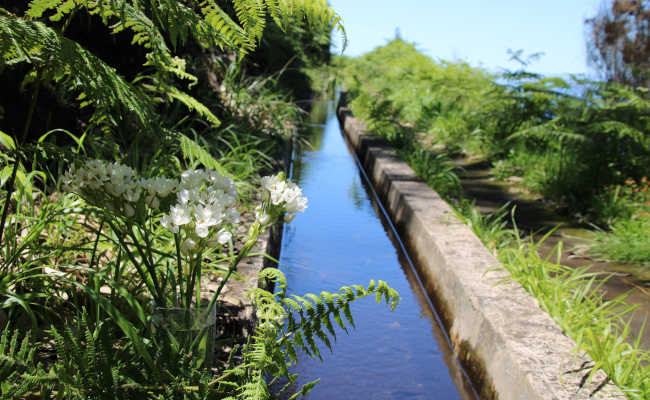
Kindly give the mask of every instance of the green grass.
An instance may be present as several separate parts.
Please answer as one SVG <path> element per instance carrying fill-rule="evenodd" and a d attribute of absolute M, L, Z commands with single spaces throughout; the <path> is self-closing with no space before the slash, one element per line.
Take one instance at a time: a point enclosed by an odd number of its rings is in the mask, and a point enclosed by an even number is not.
<path fill-rule="evenodd" d="M 605 301 L 601 288 L 605 280 L 585 269 L 573 269 L 539 257 L 540 244 L 522 238 L 517 230 L 506 228 L 507 204 L 497 213 L 484 215 L 463 197 L 456 171 L 450 163 L 445 150 L 462 148 L 492 160 L 500 177 L 521 176 L 528 188 L 594 221 L 609 219 L 612 229 L 601 238 L 612 245 L 607 257 L 614 257 L 614 251 L 631 250 L 637 260 L 648 260 L 650 248 L 647 219 L 628 219 L 643 201 L 634 197 L 632 207 L 629 200 L 644 188 L 630 188 L 623 203 L 618 192 L 613 196 L 608 188 L 629 176 L 640 177 L 649 170 L 649 151 L 642 132 L 648 132 L 647 95 L 627 88 L 602 86 L 592 83 L 592 91 L 582 98 L 565 94 L 568 83 L 560 79 L 542 77 L 522 71 L 506 74 L 507 84 L 495 84 L 492 75 L 461 63 L 436 62 L 418 53 L 413 45 L 397 39 L 357 59 L 345 59 L 345 83 L 352 112 L 367 123 L 370 130 L 386 138 L 424 181 L 440 193 L 455 208 L 460 219 L 466 222 L 496 256 L 513 278 L 538 299 L 540 305 L 577 344 L 576 350 L 586 351 L 595 362 L 593 370 L 601 369 L 632 399 L 650 398 L 650 353 L 639 347 L 639 337 L 631 332 L 628 318 L 634 307 L 625 303 L 625 296 Z"/>
<path fill-rule="evenodd" d="M 400 39 L 396 39 L 356 59 L 345 59 L 345 86 L 349 92 L 350 106 L 355 115 L 372 124 L 381 119 L 398 121 L 412 128 L 424 145 L 436 144 L 460 146 L 466 151 L 494 162 L 503 178 L 513 174 L 523 177 L 523 182 L 528 188 L 574 213 L 598 219 L 597 197 L 610 185 L 623 183 L 626 178 L 640 179 L 643 175 L 650 175 L 650 144 L 647 140 L 650 123 L 648 113 L 650 98 L 647 91 L 573 78 L 567 80 L 555 77 L 546 77 L 519 70 L 497 76 L 463 63 L 436 61 L 419 53 L 415 46 Z M 572 85 L 582 84 L 586 89 L 579 95 L 569 94 Z"/>
<path fill-rule="evenodd" d="M 630 315 L 637 307 L 625 303 L 625 294 L 609 300 L 604 299 L 604 293 L 600 289 L 607 279 L 598 274 L 589 272 L 589 267 L 571 268 L 558 264 L 562 249 L 561 244 L 545 259 L 541 258 L 539 248 L 552 231 L 535 243 L 530 239 L 523 239 L 516 228 L 506 229 L 507 205 L 497 212 L 485 215 L 480 213 L 472 204 L 468 203 L 456 209 L 458 217 L 465 222 L 489 249 L 493 251 L 512 279 L 518 282 L 539 301 L 540 307 L 550 315 L 567 335 L 576 341 L 576 350 L 586 351 L 595 362 L 591 372 L 601 369 L 632 399 L 644 399 L 650 397 L 650 352 L 640 348 L 641 333 L 637 335 L 630 330 Z M 558 256 L 557 261 L 552 260 L 553 253 Z"/>
<path fill-rule="evenodd" d="M 646 267 L 650 267 L 650 217 L 636 218 L 616 221 L 611 227 L 611 231 L 607 232 L 601 231 L 596 234 L 596 243 L 589 252 L 595 256 L 600 257 L 615 261 L 640 264 Z"/>
<path fill-rule="evenodd" d="M 567 335 L 576 341 L 577 349 L 588 353 L 595 362 L 593 370 L 601 368 L 630 399 L 646 399 L 650 394 L 650 352 L 640 348 L 639 342 L 641 335 L 636 336 L 630 329 L 629 315 L 636 307 L 625 303 L 625 295 L 609 300 L 604 300 L 604 294 L 600 289 L 604 282 L 603 278 L 588 271 L 588 267 L 576 269 L 565 267 L 547 259 L 540 258 L 538 248 L 544 240 L 534 243 L 522 239 L 516 234 L 516 245 L 502 248 L 498 251 L 498 259 L 513 278 L 517 281 L 539 301 L 540 307 L 549 313 Z"/>

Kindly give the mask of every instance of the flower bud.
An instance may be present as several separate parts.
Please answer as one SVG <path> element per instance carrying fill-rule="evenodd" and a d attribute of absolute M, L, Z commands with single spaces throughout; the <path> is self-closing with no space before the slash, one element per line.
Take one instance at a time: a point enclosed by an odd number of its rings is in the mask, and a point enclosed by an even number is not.
<path fill-rule="evenodd" d="M 197 248 L 197 244 L 193 239 L 189 238 L 188 238 L 183 241 L 183 242 L 181 246 L 181 252 L 186 255 L 188 255 L 192 253 Z"/>

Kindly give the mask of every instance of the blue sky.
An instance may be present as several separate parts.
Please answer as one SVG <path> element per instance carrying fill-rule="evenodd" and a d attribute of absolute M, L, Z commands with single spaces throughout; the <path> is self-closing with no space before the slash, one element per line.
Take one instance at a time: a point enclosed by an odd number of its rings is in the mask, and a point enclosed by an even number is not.
<path fill-rule="evenodd" d="M 601 4 L 601 0 L 418 0 L 329 0 L 330 4 L 343 18 L 349 42 L 344 54 L 351 56 L 357 56 L 385 43 L 394 36 L 398 27 L 404 40 L 416 43 L 419 50 L 432 57 L 448 60 L 464 60 L 475 66 L 481 66 L 494 71 L 500 67 L 517 68 L 517 64 L 509 61 L 508 49 L 516 50 L 523 49 L 525 54 L 540 52 L 546 53 L 528 68 L 532 71 L 547 74 L 588 73 L 584 35 L 584 19 L 595 15 Z"/>

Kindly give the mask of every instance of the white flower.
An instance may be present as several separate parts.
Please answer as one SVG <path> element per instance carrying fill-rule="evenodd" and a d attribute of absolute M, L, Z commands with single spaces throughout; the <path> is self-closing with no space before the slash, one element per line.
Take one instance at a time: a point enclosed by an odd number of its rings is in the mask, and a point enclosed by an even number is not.
<path fill-rule="evenodd" d="M 180 182 L 178 183 L 177 204 L 170 210 L 170 214 L 161 220 L 161 224 L 176 234 L 180 226 L 193 222 L 194 234 L 200 238 L 208 238 L 211 232 L 217 232 L 217 244 L 223 244 L 222 240 L 229 241 L 232 235 L 225 229 L 229 224 L 238 223 L 240 215 L 236 208 L 237 204 L 237 192 L 233 181 L 215 171 L 193 170 L 187 170 L 182 173 Z M 179 220 L 179 209 L 188 211 L 182 215 L 183 220 Z"/>
<path fill-rule="evenodd" d="M 128 189 L 124 194 L 125 199 L 130 202 L 134 202 L 133 203 L 137 202 L 140 197 L 141 193 L 141 188 L 138 186 L 133 186 Z"/>
<path fill-rule="evenodd" d="M 196 235 L 202 238 L 206 238 L 209 232 L 209 228 L 216 225 L 220 223 L 221 220 L 219 211 L 213 208 L 209 207 L 204 207 L 198 206 L 194 208 L 195 226 Z"/>
<path fill-rule="evenodd" d="M 166 215 L 161 219 L 161 223 L 164 227 L 168 229 L 174 233 L 178 233 L 178 228 L 183 225 L 190 223 L 192 221 L 191 217 L 191 213 L 189 209 L 181 205 L 177 205 L 170 208 L 170 214 Z"/>
<path fill-rule="evenodd" d="M 285 212 L 290 213 L 304 212 L 306 208 L 307 198 L 302 196 L 302 192 L 300 188 L 296 185 L 290 182 L 288 183 L 287 188 L 284 192 L 283 198 L 285 203 Z"/>
<path fill-rule="evenodd" d="M 261 206 L 257 206 L 255 210 L 255 217 L 258 222 L 262 225 L 264 225 L 271 221 L 271 217 L 267 212 L 263 211 Z"/>
<path fill-rule="evenodd" d="M 145 179 L 141 179 L 140 184 L 144 190 L 146 190 L 150 196 L 157 196 L 161 198 L 165 198 L 175 190 L 178 183 L 174 180 L 162 177 L 155 177 L 157 178 Z"/>
<path fill-rule="evenodd" d="M 219 244 L 223 245 L 227 243 L 232 239 L 232 235 L 231 232 L 224 230 L 226 229 L 221 229 L 217 234 L 217 240 Z"/>
<path fill-rule="evenodd" d="M 178 233 L 178 226 L 177 226 L 172 223 L 170 215 L 165 215 L 161 218 L 160 222 L 162 226 L 174 233 Z"/>
<path fill-rule="evenodd" d="M 178 201 L 182 204 L 189 204 L 190 202 L 194 202 L 196 201 L 194 197 L 196 196 L 196 193 L 191 191 L 187 189 L 183 189 L 178 193 L 177 197 Z"/>
<path fill-rule="evenodd" d="M 181 179 L 179 187 L 189 189 L 194 189 L 200 187 L 203 182 L 204 178 L 204 174 L 202 170 L 185 170 L 181 175 Z"/>
<path fill-rule="evenodd" d="M 299 212 L 303 212 L 307 207 L 307 198 L 303 196 L 300 188 L 294 183 L 288 180 L 285 180 L 281 174 L 262 178 L 262 187 L 265 192 L 262 198 L 267 198 L 273 206 L 276 206 L 278 211 L 293 214 Z M 288 216 L 287 219 L 291 220 L 293 216 Z"/>

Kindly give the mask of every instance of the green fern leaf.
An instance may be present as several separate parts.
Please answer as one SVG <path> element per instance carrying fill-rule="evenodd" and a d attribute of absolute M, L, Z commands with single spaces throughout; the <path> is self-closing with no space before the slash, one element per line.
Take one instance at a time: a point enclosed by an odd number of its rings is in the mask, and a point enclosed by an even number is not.
<path fill-rule="evenodd" d="M 266 11 L 264 2 L 260 0 L 233 0 L 233 4 L 237 18 L 248 35 L 258 41 L 261 39 L 264 30 L 266 19 L 265 20 Z"/>
<path fill-rule="evenodd" d="M 220 123 L 219 119 L 202 103 L 195 98 L 186 93 L 183 92 L 172 86 L 165 86 L 168 98 L 171 100 L 177 100 L 183 104 L 189 109 L 196 112 L 196 113 L 205 118 L 210 122 L 211 122 L 214 127 L 218 127 Z"/>
<path fill-rule="evenodd" d="M 41 18 L 46 11 L 52 10 L 57 8 L 65 0 L 34 0 L 30 2 L 29 7 L 25 14 L 31 18 L 36 19 Z"/>
<path fill-rule="evenodd" d="M 224 175 L 229 176 L 229 175 L 223 166 L 207 151 L 197 142 L 186 136 L 179 133 L 178 137 L 180 144 L 182 154 L 185 159 L 189 160 L 191 164 L 195 164 L 197 162 L 207 168 L 215 170 Z"/>
<path fill-rule="evenodd" d="M 347 320 L 353 328 L 357 328 L 356 327 L 354 323 L 353 316 L 350 309 L 350 305 L 349 304 L 345 304 L 343 307 L 343 313 Z"/>
<path fill-rule="evenodd" d="M 52 29 L 37 21 L 28 21 L 9 15 L 0 15 L 0 42 L 12 43 L 12 52 L 2 54 L 2 62 L 27 62 L 48 72 L 44 74 L 59 82 L 64 81 L 74 90 L 81 94 L 85 101 L 101 111 L 113 110 L 118 106 L 125 114 L 134 113 L 142 123 L 148 123 L 151 118 L 151 105 L 150 100 L 122 78 L 116 71 L 75 42 L 62 36 Z M 17 58 L 11 59 L 12 54 L 17 54 Z"/>
<path fill-rule="evenodd" d="M 205 21 L 214 31 L 218 36 L 218 38 L 221 42 L 217 44 L 222 48 L 226 46 L 240 51 L 244 55 L 253 50 L 255 42 L 248 35 L 244 29 L 235 22 L 218 6 L 211 0 L 205 0 L 200 3 L 202 13 Z"/>

